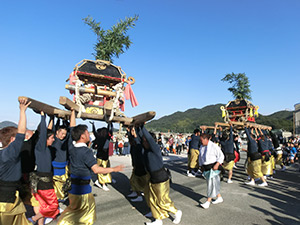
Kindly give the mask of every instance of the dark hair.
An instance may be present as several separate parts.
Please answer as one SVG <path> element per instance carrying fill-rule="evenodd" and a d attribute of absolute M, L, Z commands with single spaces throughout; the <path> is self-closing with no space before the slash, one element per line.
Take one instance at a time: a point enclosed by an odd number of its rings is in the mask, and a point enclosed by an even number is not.
<path fill-rule="evenodd" d="M 197 133 L 201 131 L 199 129 L 195 129 L 194 132 L 195 135 Z"/>
<path fill-rule="evenodd" d="M 106 137 L 107 136 L 109 131 L 108 130 L 106 127 L 104 127 L 97 129 L 97 131 L 98 135 L 102 137 Z"/>
<path fill-rule="evenodd" d="M 12 137 L 15 137 L 17 133 L 18 129 L 16 127 L 10 126 L 8 127 L 6 127 L 0 130 L 0 140 L 2 143 L 2 147 L 4 148 L 5 146 L 6 148 L 9 143 Z"/>
<path fill-rule="evenodd" d="M 153 132 L 149 132 L 152 137 L 155 141 L 156 142 L 157 142 L 157 138 L 155 134 Z"/>
<path fill-rule="evenodd" d="M 47 129 L 47 139 L 52 135 L 54 135 L 54 131 L 50 129 Z"/>
<path fill-rule="evenodd" d="M 58 131 L 62 129 L 67 130 L 67 126 L 64 125 L 60 125 L 57 130 Z"/>
<path fill-rule="evenodd" d="M 226 140 L 229 138 L 229 132 L 228 131 L 224 131 L 222 134 L 222 135 L 221 139 L 225 141 Z"/>
<path fill-rule="evenodd" d="M 72 129 L 71 136 L 74 141 L 78 141 L 80 138 L 83 133 L 84 135 L 84 132 L 89 128 L 85 125 L 78 125 Z"/>
<path fill-rule="evenodd" d="M 207 133 L 203 133 L 199 136 L 202 137 L 204 139 L 210 139 L 211 135 Z"/>

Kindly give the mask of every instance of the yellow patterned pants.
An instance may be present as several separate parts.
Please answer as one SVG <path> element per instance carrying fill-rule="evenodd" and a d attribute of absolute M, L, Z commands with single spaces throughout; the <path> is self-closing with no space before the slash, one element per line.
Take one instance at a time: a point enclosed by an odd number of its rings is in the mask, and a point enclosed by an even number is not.
<path fill-rule="evenodd" d="M 95 200 L 92 193 L 88 193 L 90 194 L 79 195 L 69 194 L 69 198 L 70 204 L 63 212 L 59 218 L 58 225 L 93 225 L 96 220 Z"/>
<path fill-rule="evenodd" d="M 190 168 L 193 169 L 197 169 L 199 168 L 199 164 L 198 160 L 199 156 L 199 150 L 197 149 L 190 149 Z"/>
<path fill-rule="evenodd" d="M 259 178 L 260 178 L 264 175 L 263 174 L 261 170 L 262 160 L 260 159 L 256 159 L 258 160 L 251 161 L 250 157 L 248 157 L 248 164 L 247 173 L 250 177 L 254 179 Z"/>
<path fill-rule="evenodd" d="M 32 223 L 28 221 L 25 215 L 26 209 L 24 205 L 19 196 L 19 192 L 17 190 L 16 192 L 16 199 L 14 203 L 12 203 L 0 202 L 0 224 L 3 225 L 32 225 Z"/>
<path fill-rule="evenodd" d="M 112 178 L 110 173 L 106 174 L 98 174 L 97 177 L 98 175 L 98 180 L 100 184 L 104 184 L 113 182 L 112 181 Z M 108 160 L 104 160 L 97 158 L 97 162 L 98 166 L 105 168 L 109 168 L 110 166 L 110 161 Z"/>
<path fill-rule="evenodd" d="M 155 184 L 149 183 L 149 203 L 152 214 L 155 219 L 161 220 L 165 218 L 169 217 L 169 213 L 171 213 L 175 214 L 177 211 L 172 201 L 169 196 L 170 186 L 169 180 L 166 181 L 161 183 Z"/>

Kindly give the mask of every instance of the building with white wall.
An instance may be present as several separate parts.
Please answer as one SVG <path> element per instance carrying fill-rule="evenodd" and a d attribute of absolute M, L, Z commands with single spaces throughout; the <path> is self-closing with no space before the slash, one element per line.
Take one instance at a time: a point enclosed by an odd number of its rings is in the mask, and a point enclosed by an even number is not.
<path fill-rule="evenodd" d="M 295 109 L 294 114 L 294 132 L 296 136 L 299 135 L 300 137 L 300 103 L 294 105 Z"/>

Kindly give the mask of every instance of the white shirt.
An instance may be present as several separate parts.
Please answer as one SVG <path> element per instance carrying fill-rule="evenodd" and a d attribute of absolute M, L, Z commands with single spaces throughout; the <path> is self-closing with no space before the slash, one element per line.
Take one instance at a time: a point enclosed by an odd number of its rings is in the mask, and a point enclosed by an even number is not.
<path fill-rule="evenodd" d="M 211 164 L 217 162 L 218 162 L 221 164 L 223 163 L 224 159 L 224 155 L 219 146 L 211 141 L 209 141 L 207 146 L 205 146 L 201 145 L 199 151 L 199 166 Z"/>
<path fill-rule="evenodd" d="M 87 147 L 86 143 L 75 143 L 74 146 L 77 147 Z"/>

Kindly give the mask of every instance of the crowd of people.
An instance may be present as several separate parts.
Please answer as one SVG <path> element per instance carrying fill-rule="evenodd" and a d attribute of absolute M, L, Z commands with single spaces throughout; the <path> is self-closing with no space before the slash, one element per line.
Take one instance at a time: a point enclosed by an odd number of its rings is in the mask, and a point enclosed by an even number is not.
<path fill-rule="evenodd" d="M 108 123 L 107 127 L 96 129 L 95 124 L 91 122 L 94 138 L 92 142 L 86 125 L 76 125 L 75 111 L 71 110 L 71 119 L 62 121 L 50 115 L 46 124 L 47 115 L 41 112 L 41 120 L 35 132 L 26 129 L 26 110 L 30 103 L 23 99 L 19 99 L 20 119 L 17 127 L 7 127 L 0 130 L 1 149 L 0 154 L 0 224 L 15 225 L 22 224 L 46 224 L 53 219 L 58 219 L 57 224 L 93 224 L 96 220 L 96 206 L 92 191 L 91 183 L 105 191 L 109 191 L 108 184 L 115 182 L 110 173 L 123 171 L 123 165 L 111 167 L 109 158 L 113 135 L 112 123 Z M 171 136 L 166 140 L 161 133 L 157 136 L 149 131 L 141 123 L 127 128 L 127 134 L 123 140 L 117 139 L 115 146 L 116 152 L 120 155 L 130 154 L 133 168 L 130 179 L 130 183 L 132 192 L 128 195 L 132 202 L 145 201 L 149 208 L 149 212 L 145 217 L 151 217 L 155 220 L 145 224 L 162 225 L 164 219 L 172 215 L 174 224 L 179 224 L 182 217 L 182 211 L 177 208 L 169 196 L 170 188 L 170 171 L 164 166 L 162 150 L 167 148 L 169 152 L 180 155 L 185 148 L 188 152 L 188 167 L 187 176 L 192 177 L 203 176 L 207 183 L 207 200 L 200 205 L 205 209 L 209 208 L 211 204 L 218 204 L 224 202 L 221 193 L 221 179 L 227 170 L 227 183 L 233 183 L 235 163 L 239 160 L 241 145 L 239 134 L 235 130 L 230 122 L 228 130 L 216 127 L 211 135 L 204 127 L 195 130 L 191 136 L 185 137 L 181 134 Z M 299 139 L 295 138 L 281 145 L 275 135 L 269 130 L 265 130 L 247 125 L 243 128 L 247 136 L 247 172 L 250 179 L 244 184 L 255 185 L 260 179 L 259 186 L 268 186 L 267 179 L 272 179 L 277 164 L 284 170 L 286 165 L 299 161 Z M 31 206 L 35 214 L 31 217 L 26 218 L 26 209 L 24 205 Z M 60 209 L 59 202 L 69 202 L 65 210 Z"/>

